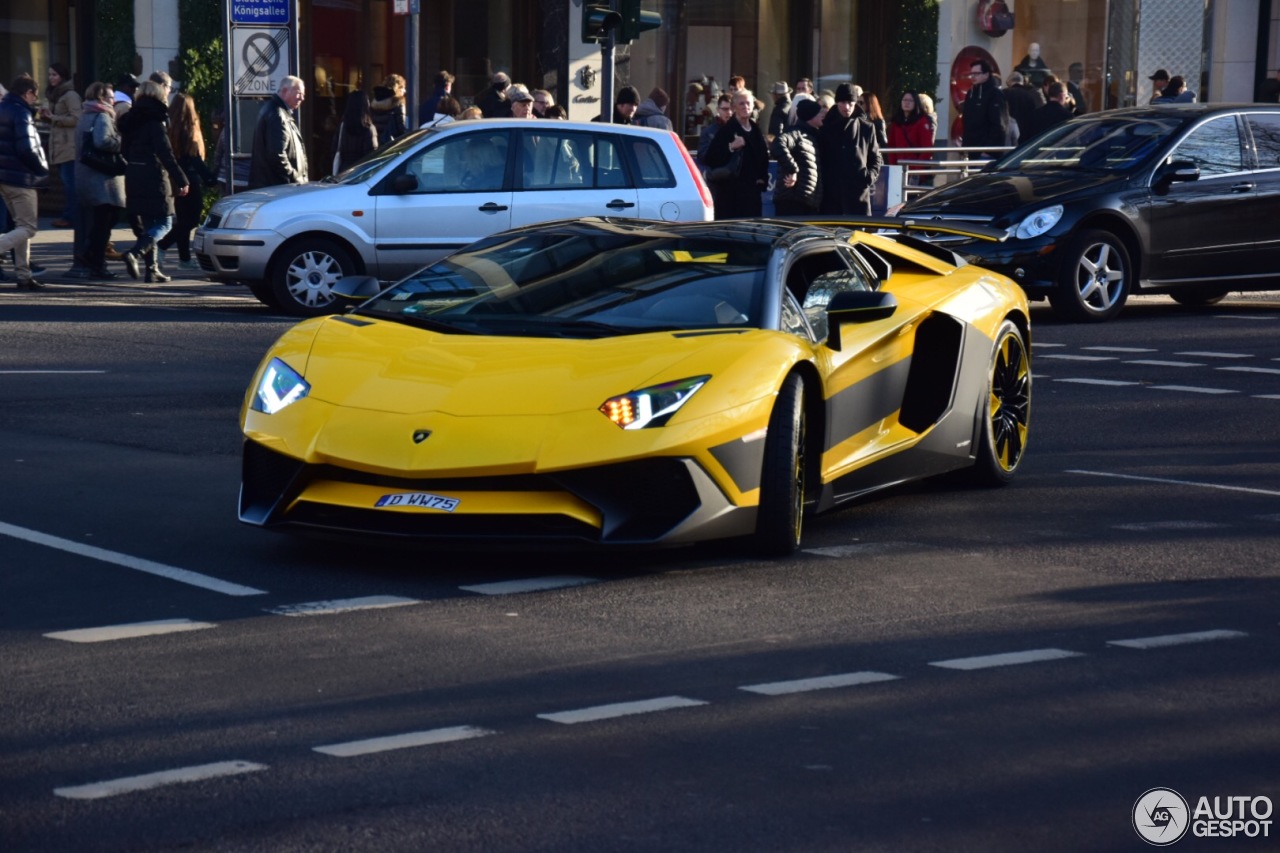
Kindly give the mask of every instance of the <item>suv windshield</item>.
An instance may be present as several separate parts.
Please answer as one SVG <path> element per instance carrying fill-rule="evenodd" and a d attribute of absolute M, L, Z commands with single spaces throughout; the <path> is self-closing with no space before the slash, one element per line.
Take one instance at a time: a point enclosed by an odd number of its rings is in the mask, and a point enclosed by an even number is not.
<path fill-rule="evenodd" d="M 363 305 L 356 311 L 442 331 L 537 337 L 599 337 L 664 330 L 759 326 L 762 309 L 764 271 L 771 250 L 767 244 L 709 238 L 547 232 L 524 236 L 501 235 L 489 238 L 418 272 Z"/>
<path fill-rule="evenodd" d="M 1015 150 L 994 165 L 992 171 L 1021 171 L 1068 168 L 1111 171 L 1126 171 L 1139 165 L 1160 148 L 1183 123 L 1182 119 L 1157 117 L 1140 119 L 1111 117 L 1062 124 L 1028 146 Z"/>

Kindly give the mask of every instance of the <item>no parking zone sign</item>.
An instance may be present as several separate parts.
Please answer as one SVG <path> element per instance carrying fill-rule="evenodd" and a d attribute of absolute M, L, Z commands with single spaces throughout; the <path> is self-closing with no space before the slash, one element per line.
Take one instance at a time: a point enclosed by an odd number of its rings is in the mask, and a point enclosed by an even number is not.
<path fill-rule="evenodd" d="M 291 31 L 287 28 L 262 29 L 247 27 L 236 27 L 232 33 L 232 55 L 233 91 L 235 95 L 252 96 L 269 96 L 276 93 L 284 77 L 290 74 Z"/>

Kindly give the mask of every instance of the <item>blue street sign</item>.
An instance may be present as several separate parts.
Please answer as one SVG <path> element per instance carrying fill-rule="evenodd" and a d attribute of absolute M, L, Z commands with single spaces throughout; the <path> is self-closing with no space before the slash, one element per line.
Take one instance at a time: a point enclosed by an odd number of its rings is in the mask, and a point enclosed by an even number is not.
<path fill-rule="evenodd" d="M 290 23 L 293 0 L 230 0 L 230 22 L 236 24 L 286 24 Z"/>

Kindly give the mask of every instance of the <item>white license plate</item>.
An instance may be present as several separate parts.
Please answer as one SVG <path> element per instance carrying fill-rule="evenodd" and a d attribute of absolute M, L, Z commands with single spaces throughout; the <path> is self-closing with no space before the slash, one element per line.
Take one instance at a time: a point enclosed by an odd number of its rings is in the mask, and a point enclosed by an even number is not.
<path fill-rule="evenodd" d="M 191 246 L 192 251 L 199 253 L 203 253 L 204 247 L 204 235 L 197 232 L 192 239 Z"/>
<path fill-rule="evenodd" d="M 400 493 L 385 495 L 379 498 L 375 504 L 375 508 L 413 507 L 451 512 L 455 510 L 460 503 L 459 499 L 426 493 Z"/>

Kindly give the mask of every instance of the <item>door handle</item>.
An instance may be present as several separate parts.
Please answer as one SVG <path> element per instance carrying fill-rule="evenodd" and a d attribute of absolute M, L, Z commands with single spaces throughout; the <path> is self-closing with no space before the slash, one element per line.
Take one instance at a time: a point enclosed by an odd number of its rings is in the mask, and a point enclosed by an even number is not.
<path fill-rule="evenodd" d="M 618 210 L 635 207 L 635 203 L 626 202 L 622 199 L 614 199 L 606 205 L 607 208 Z"/>
<path fill-rule="evenodd" d="M 483 212 L 499 212 L 508 210 L 508 206 L 504 205 L 499 205 L 493 202 L 489 202 L 477 208 Z"/>
<path fill-rule="evenodd" d="M 1243 182 L 1231 186 L 1231 191 L 1237 193 L 1252 192 L 1255 188 L 1255 184 L 1250 182 Z"/>

